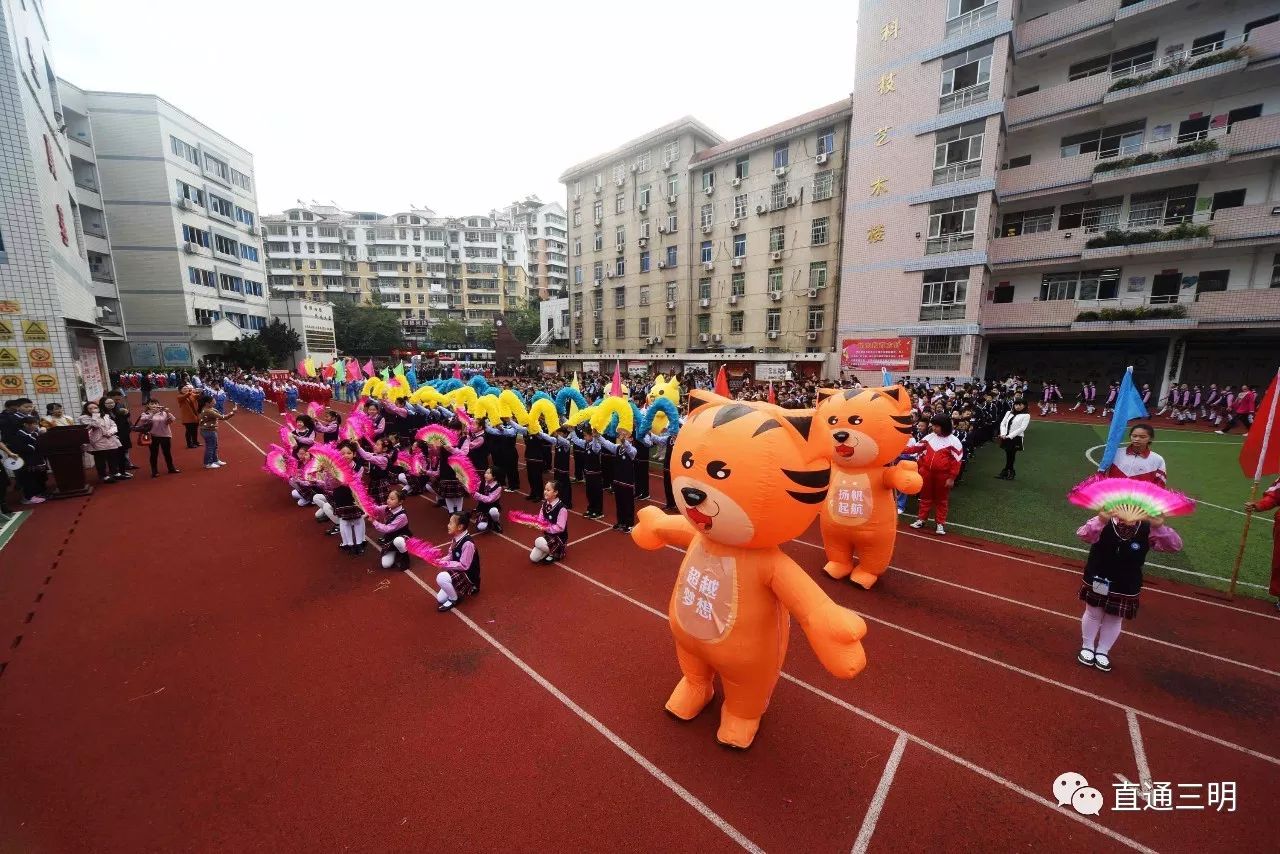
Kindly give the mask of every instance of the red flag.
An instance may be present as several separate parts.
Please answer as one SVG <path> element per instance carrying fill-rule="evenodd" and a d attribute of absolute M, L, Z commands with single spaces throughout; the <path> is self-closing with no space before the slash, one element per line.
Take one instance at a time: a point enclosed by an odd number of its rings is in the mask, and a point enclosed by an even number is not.
<path fill-rule="evenodd" d="M 307 374 L 305 360 L 299 360 L 297 367 L 297 372 L 299 376 L 306 376 Z"/>
<path fill-rule="evenodd" d="M 336 370 L 331 363 L 321 367 L 321 375 L 326 379 L 332 379 L 336 374 Z"/>
<path fill-rule="evenodd" d="M 1255 412 L 1254 421 L 1247 435 L 1239 457 L 1241 468 L 1246 477 L 1257 480 L 1265 475 L 1280 474 L 1280 433 L 1275 429 L 1280 418 L 1280 407 L 1277 395 L 1280 390 L 1280 370 L 1278 370 Z"/>
<path fill-rule="evenodd" d="M 374 364 L 371 358 L 361 367 L 366 377 L 371 378 L 374 376 L 375 368 Z"/>
<path fill-rule="evenodd" d="M 768 397 L 767 399 L 769 404 L 776 405 L 777 402 L 774 387 L 771 380 L 769 384 Z"/>
<path fill-rule="evenodd" d="M 728 384 L 725 366 L 721 365 L 715 378 L 714 391 L 717 395 L 724 397 L 730 397 L 731 395 Z"/>

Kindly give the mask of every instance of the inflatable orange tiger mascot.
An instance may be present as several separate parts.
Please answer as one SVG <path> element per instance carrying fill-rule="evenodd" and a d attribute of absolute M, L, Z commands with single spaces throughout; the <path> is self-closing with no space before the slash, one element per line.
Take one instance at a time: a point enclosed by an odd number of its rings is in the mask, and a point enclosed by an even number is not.
<path fill-rule="evenodd" d="M 722 743 L 743 749 L 751 745 L 780 673 L 789 638 L 789 615 L 795 615 L 823 666 L 839 678 L 853 678 L 867 663 L 860 641 L 867 629 L 861 617 L 833 602 L 803 570 L 778 547 L 797 536 L 812 522 L 827 494 L 830 466 L 804 437 L 813 422 L 808 417 L 792 421 L 775 408 L 731 401 L 700 390 L 689 393 L 690 416 L 673 445 L 672 486 L 680 515 L 666 515 L 655 507 L 642 508 L 631 536 L 639 546 L 653 551 L 671 543 L 687 550 L 669 604 L 669 619 L 683 676 L 666 703 L 666 710 L 685 721 L 697 716 L 713 698 L 713 675 L 719 673 L 725 698 L 717 738 Z"/>
<path fill-rule="evenodd" d="M 819 521 L 828 562 L 823 569 L 835 579 L 848 577 L 864 589 L 870 589 L 887 568 L 894 550 L 897 530 L 897 512 L 893 489 L 910 495 L 920 492 L 923 483 L 915 462 L 905 461 L 892 465 L 910 441 L 914 419 L 908 392 L 898 385 L 881 388 L 845 389 L 819 389 L 812 441 L 825 443 L 825 452 L 833 463 L 830 490 Z"/>

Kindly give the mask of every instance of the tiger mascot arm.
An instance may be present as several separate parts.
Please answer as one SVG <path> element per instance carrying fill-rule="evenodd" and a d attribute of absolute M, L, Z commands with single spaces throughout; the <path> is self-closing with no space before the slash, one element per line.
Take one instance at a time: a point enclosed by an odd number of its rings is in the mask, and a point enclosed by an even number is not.
<path fill-rule="evenodd" d="M 800 566 L 780 551 L 775 560 L 771 586 L 774 593 L 799 624 L 815 653 L 824 667 L 837 678 L 851 679 L 865 667 L 866 657 L 860 642 L 867 630 L 865 623 L 856 613 L 835 603 Z"/>
<path fill-rule="evenodd" d="M 885 487 L 895 489 L 902 493 L 910 495 L 918 494 L 921 490 L 923 485 L 923 478 L 918 472 L 918 466 L 915 461 L 905 460 L 883 469 L 882 481 Z"/>
<path fill-rule="evenodd" d="M 666 545 L 674 545 L 684 549 L 692 543 L 696 530 L 690 521 L 682 515 L 670 515 L 653 506 L 647 506 L 637 511 L 637 521 L 632 530 L 633 541 L 642 548 L 649 550 L 656 550 Z"/>

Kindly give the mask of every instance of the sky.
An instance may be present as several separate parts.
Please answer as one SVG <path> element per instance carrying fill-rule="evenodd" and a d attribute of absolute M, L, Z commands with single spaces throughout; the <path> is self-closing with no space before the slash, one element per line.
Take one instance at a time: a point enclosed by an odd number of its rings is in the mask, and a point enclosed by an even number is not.
<path fill-rule="evenodd" d="M 45 0 L 57 74 L 82 88 L 157 94 L 253 153 L 260 213 L 277 213 L 301 200 L 390 213 L 415 205 L 447 216 L 483 213 L 531 194 L 565 204 L 561 171 L 688 113 L 728 140 L 848 96 L 853 85 L 856 3 L 672 2 L 433 2 L 429 0 L 217 0 L 207 3 L 166 0 Z"/>

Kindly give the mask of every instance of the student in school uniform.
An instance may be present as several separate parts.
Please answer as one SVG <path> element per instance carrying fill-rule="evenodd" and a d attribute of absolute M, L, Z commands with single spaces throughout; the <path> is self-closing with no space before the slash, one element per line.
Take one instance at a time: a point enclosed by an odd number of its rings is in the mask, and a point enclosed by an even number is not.
<path fill-rule="evenodd" d="M 1269 589 L 1270 595 L 1277 597 L 1276 608 L 1280 611 L 1280 513 L 1276 513 L 1272 526 L 1273 543 Z M 1280 506 L 1280 479 L 1277 479 L 1263 494 L 1256 502 L 1249 502 L 1244 505 L 1245 510 L 1251 512 L 1257 512 L 1270 510 Z"/>
<path fill-rule="evenodd" d="M 529 481 L 529 493 L 525 499 L 529 501 L 542 501 L 542 488 L 546 470 L 549 466 L 552 443 L 548 441 L 548 434 L 541 432 L 533 436 L 527 428 L 517 427 L 524 437 L 526 473 Z"/>
<path fill-rule="evenodd" d="M 620 428 L 617 432 L 617 443 L 600 438 L 600 445 L 606 457 L 612 459 L 613 490 L 617 522 L 613 528 L 624 533 L 629 533 L 635 523 L 635 510 L 634 461 L 636 454 L 636 449 L 629 432 Z"/>
<path fill-rule="evenodd" d="M 559 495 L 566 508 L 573 510 L 572 493 L 572 485 L 570 475 L 570 466 L 572 446 L 568 438 L 571 429 L 566 425 L 561 425 L 554 434 L 539 434 L 544 436 L 552 452 L 552 471 Z"/>
<path fill-rule="evenodd" d="M 564 559 L 567 547 L 569 511 L 560 500 L 557 487 L 554 481 L 548 481 L 544 487 L 544 500 L 539 513 L 545 525 L 542 534 L 535 539 L 530 555 L 531 563 L 552 563 Z"/>
<path fill-rule="evenodd" d="M 588 425 L 581 426 L 582 437 L 574 436 L 570 438 L 574 446 L 583 452 L 585 485 L 587 508 L 583 518 L 601 518 L 603 514 L 603 479 L 602 458 L 600 440 Z"/>
<path fill-rule="evenodd" d="M 468 529 L 469 521 L 468 514 L 459 512 L 451 514 L 447 526 L 447 532 L 451 538 L 449 557 L 438 564 L 441 570 L 436 579 L 438 590 L 438 611 L 445 612 L 453 609 L 463 597 L 476 595 L 480 592 L 481 570 L 481 561 L 479 552 Z"/>
<path fill-rule="evenodd" d="M 380 562 L 383 569 L 396 568 L 402 570 L 409 569 L 409 559 L 406 543 L 412 535 L 406 510 L 402 503 L 401 493 L 393 488 L 387 495 L 386 503 L 378 507 L 376 516 L 370 518 L 370 522 L 379 534 Z"/>
<path fill-rule="evenodd" d="M 477 507 L 475 512 L 476 526 L 480 532 L 490 531 L 498 534 L 502 534 L 501 515 L 501 499 L 503 492 L 501 480 L 493 467 L 489 467 L 484 470 L 482 482 L 473 494 L 473 498 L 477 501 Z"/>

